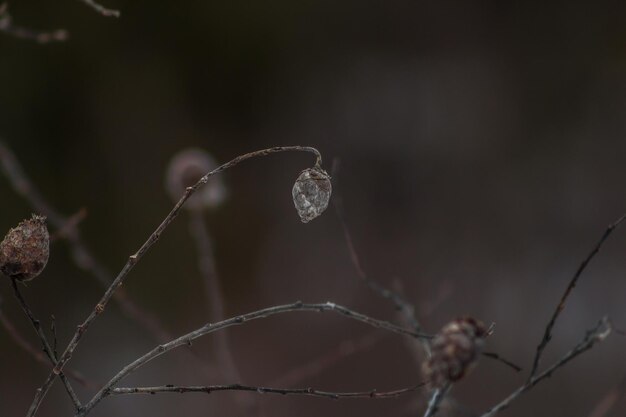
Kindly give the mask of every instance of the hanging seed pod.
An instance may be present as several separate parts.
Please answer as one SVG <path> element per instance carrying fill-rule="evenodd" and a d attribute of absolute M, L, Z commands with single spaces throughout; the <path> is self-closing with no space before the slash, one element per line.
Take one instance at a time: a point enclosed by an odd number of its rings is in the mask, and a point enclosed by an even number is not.
<path fill-rule="evenodd" d="M 174 156 L 169 165 L 166 176 L 166 188 L 172 199 L 175 202 L 179 200 L 188 186 L 194 185 L 200 178 L 212 170 L 218 167 L 218 165 L 214 158 L 207 152 L 203 150 L 195 148 L 190 148 L 181 151 Z M 191 209 L 214 208 L 223 203 L 227 196 L 227 191 L 221 179 L 217 176 L 212 176 L 206 184 L 199 188 L 197 192 L 189 198 L 184 207 Z"/>
<path fill-rule="evenodd" d="M 433 388 L 443 388 L 446 384 L 460 380 L 471 368 L 478 358 L 484 346 L 487 330 L 483 323 L 473 318 L 465 317 L 454 320 L 442 328 L 432 341 L 431 347 L 432 353 L 431 357 L 424 362 L 423 367 L 426 379 Z"/>
<path fill-rule="evenodd" d="M 21 281 L 28 281 L 36 277 L 42 272 L 46 265 L 49 257 L 49 234 L 46 225 L 44 216 L 33 215 L 31 219 L 22 221 L 18 226 L 10 230 L 0 244 L 0 271 L 8 277 Z"/>
<path fill-rule="evenodd" d="M 328 205 L 332 191 L 332 187 L 329 175 L 323 169 L 316 167 L 307 169 L 301 172 L 294 185 L 292 191 L 292 195 L 294 204 L 302 222 L 306 223 L 321 215 Z"/>

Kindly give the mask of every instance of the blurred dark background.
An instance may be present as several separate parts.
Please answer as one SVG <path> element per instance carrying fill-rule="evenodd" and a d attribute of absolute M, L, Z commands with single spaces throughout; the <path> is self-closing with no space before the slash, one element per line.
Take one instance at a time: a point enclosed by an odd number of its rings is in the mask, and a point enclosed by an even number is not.
<path fill-rule="evenodd" d="M 205 148 L 222 162 L 249 151 L 277 145 L 311 145 L 321 150 L 328 170 L 334 157 L 342 162 L 333 184 L 344 203 L 347 221 L 367 274 L 389 286 L 401 286 L 431 333 L 453 318 L 466 313 L 498 325 L 488 348 L 528 368 L 546 322 L 573 272 L 608 224 L 626 210 L 626 28 L 625 2 L 309 1 L 107 1 L 105 5 L 121 9 L 121 19 L 102 17 L 78 1 L 18 0 L 9 3 L 15 24 L 33 28 L 68 29 L 70 41 L 45 46 L 0 35 L 0 136 L 10 146 L 47 199 L 65 215 L 86 207 L 88 216 L 79 226 L 88 245 L 111 272 L 117 272 L 173 205 L 163 187 L 167 163 L 176 152 L 190 146 Z M 213 239 L 227 316 L 281 303 L 333 301 L 380 318 L 400 321 L 390 305 L 358 282 L 336 214 L 331 209 L 310 224 L 301 224 L 291 202 L 291 185 L 300 171 L 313 163 L 309 154 L 293 153 L 252 160 L 222 175 L 230 194 L 226 204 L 204 214 Z M 297 313 L 247 324 L 228 332 L 243 383 L 266 385 L 377 331 L 335 315 Z M 219 393 L 108 398 L 91 414 L 95 417 L 237 415 L 235 402 L 254 400 L 260 408 L 248 416 L 329 416 L 422 415 L 426 392 L 391 400 L 333 400 Z M 131 274 L 124 288 L 138 305 L 156 314 L 167 330 L 178 335 L 206 323 L 206 306 L 187 214 L 183 213 Z M 596 405 L 626 374 L 625 338 L 615 335 L 515 402 L 505 416 L 590 416 Z M 588 270 L 570 300 L 543 362 L 545 366 L 572 347 L 603 314 L 610 315 L 617 326 L 626 327 L 625 231 L 618 231 Z M 293 384 L 340 391 L 399 388 L 421 381 L 420 359 L 401 336 L 386 335 L 330 366 Z M 62 347 L 103 293 L 92 277 L 74 266 L 66 243 L 54 242 L 47 270 L 24 291 L 44 323 L 54 313 Z M 124 316 L 113 302 L 82 341 L 70 365 L 95 382 L 104 382 L 130 361 L 156 345 L 150 334 Z M 14 343 L 0 330 L 0 415 L 21 417 L 48 371 Z M 194 359 L 181 349 L 155 360 L 120 385 L 204 384 L 230 382 L 203 367 L 215 357 L 208 338 L 193 344 Z M 521 384 L 525 378 L 492 361 L 483 359 L 475 371 L 452 391 L 454 416 L 482 412 Z M 2 234 L 33 211 L 0 177 L 0 230 Z M 33 345 L 38 343 L 4 281 L 0 287 L 4 311 Z M 48 395 L 39 416 L 71 416 L 71 408 L 59 382 Z M 623 416 L 626 403 L 622 398 L 606 416 Z M 79 387 L 85 399 L 94 391 Z"/>

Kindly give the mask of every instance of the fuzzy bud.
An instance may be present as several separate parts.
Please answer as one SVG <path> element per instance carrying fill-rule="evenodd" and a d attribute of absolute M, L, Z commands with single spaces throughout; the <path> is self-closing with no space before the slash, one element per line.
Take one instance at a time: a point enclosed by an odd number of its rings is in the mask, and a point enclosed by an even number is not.
<path fill-rule="evenodd" d="M 323 169 L 316 167 L 307 169 L 301 172 L 294 185 L 292 191 L 292 195 L 295 207 L 303 223 L 307 223 L 322 214 L 328 205 L 332 191 L 332 187 L 329 175 Z"/>
<path fill-rule="evenodd" d="M 195 148 L 188 148 L 177 153 L 172 159 L 169 165 L 166 176 L 166 188 L 171 197 L 174 201 L 178 201 L 185 191 L 187 187 L 193 185 L 206 174 L 219 166 L 210 154 L 203 150 Z M 227 191 L 221 179 L 216 176 L 212 176 L 205 185 L 200 188 L 188 200 L 185 207 L 189 209 L 216 208 L 227 198 Z"/>
<path fill-rule="evenodd" d="M 445 325 L 432 341 L 431 346 L 432 356 L 424 362 L 423 367 L 426 378 L 432 388 L 441 388 L 449 383 L 457 381 L 464 377 L 475 363 L 479 356 L 484 346 L 487 330 L 483 323 L 473 318 L 466 317 L 455 320 Z"/>
<path fill-rule="evenodd" d="M 43 270 L 48 262 L 49 254 L 49 234 L 46 225 L 44 216 L 33 215 L 31 219 L 22 221 L 18 226 L 10 230 L 0 244 L 0 271 L 8 277 L 20 281 L 28 281 L 38 276 Z"/>

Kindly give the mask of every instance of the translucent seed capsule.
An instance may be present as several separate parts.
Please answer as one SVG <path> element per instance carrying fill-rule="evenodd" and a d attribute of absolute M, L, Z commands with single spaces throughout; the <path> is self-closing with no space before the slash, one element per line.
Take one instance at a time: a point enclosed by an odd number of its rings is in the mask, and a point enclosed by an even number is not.
<path fill-rule="evenodd" d="M 43 270 L 48 262 L 49 254 L 49 234 L 46 225 L 44 216 L 33 215 L 31 219 L 22 221 L 18 226 L 10 230 L 0 244 L 0 271 L 8 277 L 21 281 L 28 281 L 38 276 Z"/>
<path fill-rule="evenodd" d="M 302 171 L 293 186 L 292 193 L 294 204 L 302 222 L 307 223 L 322 214 L 328 205 L 332 191 L 332 187 L 329 175 L 319 167 L 314 167 Z"/>

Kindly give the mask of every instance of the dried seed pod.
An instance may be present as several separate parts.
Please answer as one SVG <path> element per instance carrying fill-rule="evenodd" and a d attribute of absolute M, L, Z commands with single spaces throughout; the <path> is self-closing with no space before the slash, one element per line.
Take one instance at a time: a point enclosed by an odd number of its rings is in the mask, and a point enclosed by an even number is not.
<path fill-rule="evenodd" d="M 423 363 L 423 369 L 427 380 L 433 388 L 442 388 L 447 384 L 461 379 L 471 368 L 478 358 L 484 346 L 487 330 L 483 323 L 470 317 L 463 317 L 449 323 L 436 335 L 431 344 L 432 356 Z"/>
<path fill-rule="evenodd" d="M 294 185 L 292 191 L 293 201 L 302 222 L 306 223 L 321 215 L 328 205 L 332 191 L 332 187 L 329 175 L 323 169 L 316 167 L 307 169 L 301 172 Z"/>
<path fill-rule="evenodd" d="M 8 277 L 21 281 L 28 281 L 34 278 L 40 274 L 46 266 L 49 256 L 49 234 L 46 225 L 44 216 L 33 215 L 31 219 L 22 221 L 18 226 L 10 230 L 0 244 L 0 271 Z"/>
<path fill-rule="evenodd" d="M 193 185 L 203 176 L 212 170 L 218 167 L 218 165 L 214 158 L 206 151 L 196 148 L 188 148 L 177 153 L 172 159 L 169 165 L 166 176 L 166 188 L 173 201 L 177 201 L 181 198 L 187 187 Z M 227 198 L 227 191 L 221 179 L 216 176 L 212 176 L 205 185 L 198 189 L 196 193 L 189 198 L 184 207 L 191 209 L 214 208 L 220 205 Z"/>

